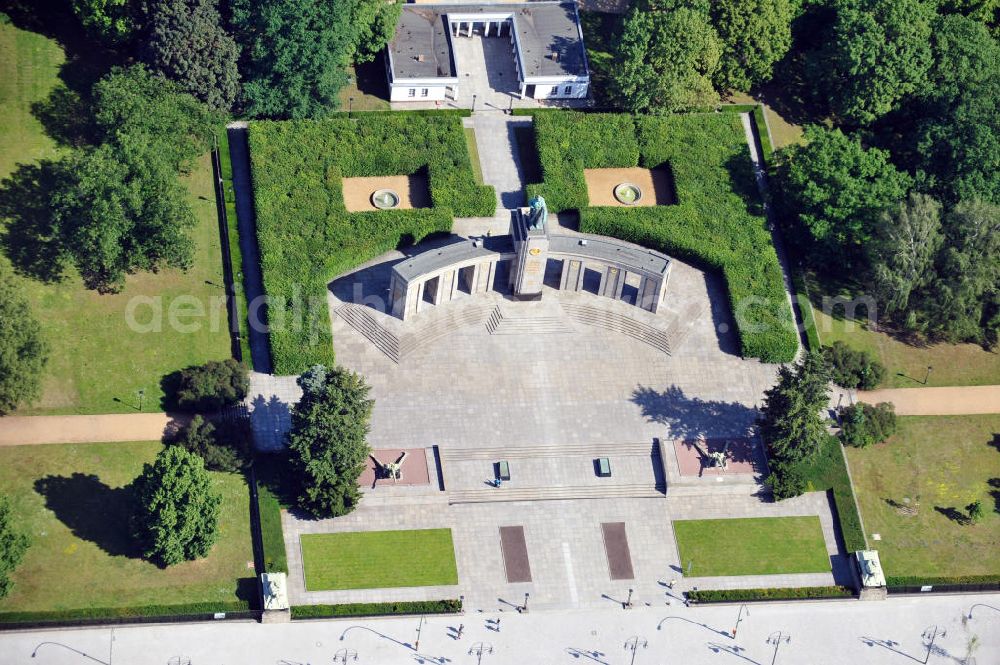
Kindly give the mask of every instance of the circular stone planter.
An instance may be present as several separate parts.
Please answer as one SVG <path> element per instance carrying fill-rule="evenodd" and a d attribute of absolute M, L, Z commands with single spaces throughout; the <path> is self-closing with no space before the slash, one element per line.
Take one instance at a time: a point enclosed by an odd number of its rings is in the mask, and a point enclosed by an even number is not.
<path fill-rule="evenodd" d="M 642 190 L 638 185 L 628 182 L 619 184 L 613 189 L 613 194 L 616 200 L 625 205 L 632 205 L 638 202 L 642 197 Z"/>
<path fill-rule="evenodd" d="M 374 206 L 379 209 L 391 209 L 396 208 L 400 205 L 401 199 L 397 193 L 389 189 L 378 189 L 371 196 L 371 201 Z"/>

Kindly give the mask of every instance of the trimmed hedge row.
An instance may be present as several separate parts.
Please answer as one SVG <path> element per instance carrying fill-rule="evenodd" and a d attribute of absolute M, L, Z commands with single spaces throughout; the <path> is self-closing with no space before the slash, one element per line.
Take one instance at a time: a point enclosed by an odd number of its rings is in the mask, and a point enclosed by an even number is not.
<path fill-rule="evenodd" d="M 716 590 L 695 590 L 687 593 L 687 598 L 692 601 L 709 603 L 715 602 L 759 601 L 774 600 L 809 599 L 842 598 L 855 596 L 853 589 L 841 586 L 826 586 L 823 587 L 771 588 Z"/>
<path fill-rule="evenodd" d="M 450 231 L 453 217 L 492 216 L 497 205 L 493 188 L 476 184 L 460 117 L 455 115 L 397 113 L 374 113 L 314 121 L 256 122 L 250 124 L 249 137 L 258 237 L 264 286 L 268 299 L 269 336 L 275 374 L 297 374 L 316 363 L 333 364 L 333 349 L 325 286 L 331 279 L 399 245 L 415 243 L 434 233 Z M 343 205 L 342 177 L 405 175 L 420 172 L 427 174 L 433 208 L 349 213 Z"/>
<path fill-rule="evenodd" d="M 945 577 L 897 576 L 886 576 L 887 587 L 910 586 L 941 585 L 967 585 L 1000 584 L 1000 574 L 992 574 L 988 575 L 976 575 Z"/>
<path fill-rule="evenodd" d="M 834 504 L 846 551 L 851 552 L 868 549 L 867 542 L 857 505 L 852 491 L 851 482 L 841 444 L 838 438 L 830 435 L 813 460 L 803 469 L 808 491 L 832 491 Z"/>
<path fill-rule="evenodd" d="M 345 617 L 424 614 L 433 614 L 456 613 L 462 610 L 462 601 L 455 599 L 431 601 L 405 601 L 386 603 L 360 603 L 325 605 L 315 605 L 293 606 L 291 610 L 291 619 L 303 619 Z"/>
<path fill-rule="evenodd" d="M 796 356 L 798 340 L 779 264 L 756 187 L 741 121 L 736 114 L 695 114 L 659 117 L 558 111 L 554 113 L 534 113 L 534 124 L 544 182 L 528 186 L 528 196 L 543 195 L 551 211 L 580 210 L 580 231 L 611 236 L 647 246 L 723 274 L 741 342 L 742 354 L 769 362 L 789 362 Z M 582 169 L 588 168 L 658 167 L 667 164 L 671 167 L 678 200 L 677 205 L 627 208 L 613 207 L 590 207 Z"/>
<path fill-rule="evenodd" d="M 224 127 L 218 134 L 220 166 L 224 192 L 224 204 L 228 229 L 229 247 L 234 273 L 233 277 L 242 356 L 243 362 L 253 369 L 253 361 L 249 343 L 248 306 L 242 268 L 242 255 L 239 243 L 238 216 L 237 216 L 230 150 L 227 131 Z"/>
<path fill-rule="evenodd" d="M 227 601 L 225 602 L 208 602 L 172 605 L 155 605 L 136 607 L 98 608 L 83 608 L 47 611 L 0 612 L 0 624 L 34 623 L 47 622 L 67 622 L 85 620 L 104 620 L 155 617 L 172 618 L 199 615 L 209 615 L 219 612 L 247 612 L 251 609 L 246 601 Z"/>

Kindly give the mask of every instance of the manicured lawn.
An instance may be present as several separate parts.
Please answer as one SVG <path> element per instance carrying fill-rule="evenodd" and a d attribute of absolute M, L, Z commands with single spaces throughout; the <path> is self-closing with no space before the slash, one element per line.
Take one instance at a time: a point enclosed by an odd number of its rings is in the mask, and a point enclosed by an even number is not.
<path fill-rule="evenodd" d="M 191 231 L 196 247 L 193 268 L 186 273 L 175 270 L 129 276 L 123 292 L 107 296 L 85 288 L 77 275 L 71 271 L 61 282 L 47 285 L 31 279 L 18 277 L 29 297 L 52 347 L 41 400 L 33 407 L 18 411 L 22 414 L 51 413 L 100 413 L 133 412 L 138 408 L 136 392 L 145 388 L 144 411 L 159 411 L 162 394 L 160 383 L 163 376 L 186 366 L 229 357 L 230 346 L 225 309 L 219 234 L 208 155 L 198 160 L 197 166 L 185 180 L 191 191 L 190 202 L 198 217 L 198 225 Z M 141 303 L 134 310 L 133 320 L 141 324 L 150 323 L 154 307 L 162 312 L 162 327 L 148 332 L 130 325 L 126 315 L 130 304 Z M 204 309 L 203 318 L 176 318 L 177 322 L 197 328 L 190 331 L 170 324 L 170 308 L 187 312 L 191 303 Z"/>
<path fill-rule="evenodd" d="M 16 164 L 33 162 L 43 158 L 54 157 L 57 151 L 55 142 L 45 134 L 43 126 L 31 113 L 32 103 L 44 100 L 59 81 L 59 70 L 65 59 L 64 53 L 57 43 L 41 35 L 22 30 L 8 24 L 0 24 L 0 116 L 3 120 L 0 124 L 0 177 L 4 177 L 14 170 Z"/>
<path fill-rule="evenodd" d="M 825 545 L 819 517 L 795 517 L 723 519 L 673 521 L 683 571 L 692 576 L 716 576 L 827 572 L 831 566 Z"/>
<path fill-rule="evenodd" d="M 427 529 L 419 530 L 356 532 L 325 534 L 309 534 L 301 536 L 301 543 L 307 591 L 321 590 L 453 585 L 458 583 L 451 529 Z"/>
<path fill-rule="evenodd" d="M 206 154 L 185 180 L 191 192 L 190 201 L 200 222 L 192 232 L 197 247 L 193 267 L 187 274 L 175 270 L 130 276 L 122 294 L 102 295 L 84 288 L 78 276 L 70 270 L 61 282 L 50 284 L 16 276 L 28 296 L 52 348 L 41 401 L 19 413 L 109 413 L 134 411 L 137 407 L 136 391 L 145 388 L 144 410 L 159 410 L 161 377 L 187 365 L 228 357 L 230 351 L 222 286 L 222 269 L 210 161 Z M 31 104 L 45 99 L 59 83 L 59 68 L 65 59 L 61 48 L 51 39 L 7 25 L 0 27 L 0 179 L 10 174 L 18 164 L 59 156 L 60 151 L 31 112 Z M 158 298 L 163 307 L 163 326 L 161 332 L 136 332 L 126 322 L 126 307 L 135 298 Z M 170 326 L 167 308 L 181 296 L 192 296 L 207 311 L 198 332 L 181 332 Z M 148 321 L 149 306 L 136 308 L 137 320 Z M 215 315 L 219 324 L 211 328 L 209 312 Z M 8 260 L 0 251 L 0 261 Z"/>
<path fill-rule="evenodd" d="M 839 340 L 854 348 L 869 351 L 888 368 L 884 387 L 922 387 L 928 366 L 933 367 L 927 382 L 927 386 L 980 385 L 991 385 L 1000 383 L 1000 352 L 985 350 L 976 344 L 949 344 L 911 345 L 885 333 L 873 331 L 854 321 L 830 316 L 814 304 L 813 309 L 820 338 L 825 346 Z"/>
<path fill-rule="evenodd" d="M 50 611 L 92 607 L 130 607 L 208 602 L 230 603 L 238 600 L 237 589 L 251 589 L 254 571 L 246 566 L 253 559 L 249 529 L 248 487 L 240 474 L 212 473 L 216 486 L 223 494 L 220 537 L 207 558 L 162 569 L 139 558 L 127 535 L 128 491 L 124 489 L 163 446 L 157 442 L 25 446 L 0 448 L 0 491 L 10 497 L 19 522 L 30 534 L 32 543 L 24 561 L 14 574 L 14 588 L 8 597 L 0 601 L 0 613 L 19 611 Z"/>
<path fill-rule="evenodd" d="M 465 127 L 464 131 L 472 169 L 475 178 L 476 184 L 483 184 L 483 177 L 481 164 L 474 129 L 470 127 Z"/>
<path fill-rule="evenodd" d="M 379 58 L 375 62 L 349 67 L 349 75 L 353 82 L 343 87 L 339 92 L 340 110 L 344 111 L 390 110 L 388 99 L 388 87 L 385 76 L 385 69 Z"/>
<path fill-rule="evenodd" d="M 987 481 L 1000 478 L 1000 415 L 921 417 L 900 417 L 898 434 L 885 443 L 866 449 L 848 448 L 848 456 L 857 495 L 871 546 L 879 550 L 882 564 L 888 576 L 950 576 L 1000 574 L 1000 487 L 992 488 Z M 977 499 L 983 502 L 986 514 L 981 523 L 973 525 L 956 522 L 956 513 L 965 513 L 965 507 Z M 872 540 L 872 533 L 880 533 L 881 541 Z M 900 507 L 916 508 L 915 512 Z"/>

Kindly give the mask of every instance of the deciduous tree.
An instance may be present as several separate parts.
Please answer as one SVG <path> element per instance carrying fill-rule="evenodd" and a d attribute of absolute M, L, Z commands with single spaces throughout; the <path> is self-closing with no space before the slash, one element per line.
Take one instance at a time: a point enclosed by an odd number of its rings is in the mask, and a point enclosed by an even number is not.
<path fill-rule="evenodd" d="M 724 46 L 719 68 L 714 78 L 719 89 L 744 91 L 771 78 L 774 65 L 786 55 L 792 45 L 792 33 L 793 3 L 789 0 L 715 0 L 712 4 L 712 19 Z"/>
<path fill-rule="evenodd" d="M 934 261 L 943 240 L 941 229 L 941 205 L 931 197 L 920 194 L 911 194 L 908 199 L 883 214 L 870 247 L 870 261 L 874 277 L 874 285 L 880 308 L 887 314 L 898 314 L 907 310 L 911 294 L 933 279 Z"/>
<path fill-rule="evenodd" d="M 148 144 L 175 169 L 187 167 L 196 157 L 205 154 L 212 145 L 212 138 L 222 122 L 222 117 L 182 90 L 178 84 L 155 75 L 142 65 L 115 70 L 94 85 L 94 115 L 106 142 L 143 142 Z"/>
<path fill-rule="evenodd" d="M 827 251 L 828 258 L 846 261 L 856 258 L 862 248 L 870 241 L 883 212 L 904 198 L 911 183 L 907 175 L 898 171 L 890 162 L 887 151 L 875 148 L 865 149 L 857 138 L 848 137 L 838 129 L 831 130 L 813 126 L 805 129 L 806 144 L 794 146 L 784 152 L 778 172 L 778 180 L 791 214 L 797 215 L 809 237 Z"/>
<path fill-rule="evenodd" d="M 299 384 L 303 389 L 303 397 L 294 408 L 288 442 L 290 463 L 300 487 L 298 505 L 318 517 L 332 517 L 346 514 L 354 508 L 360 499 L 358 480 L 371 450 L 366 439 L 369 429 L 369 422 L 374 402 L 369 397 L 369 387 L 361 376 L 347 369 L 315 367 L 300 377 Z"/>
<path fill-rule="evenodd" d="M 925 84 L 932 59 L 930 43 L 934 4 L 927 0 L 835 0 L 836 18 L 829 41 L 811 70 L 816 78 L 815 85 L 828 91 L 832 108 L 845 121 L 852 124 L 867 124 L 893 110 L 900 100 L 921 90 Z"/>
<path fill-rule="evenodd" d="M 191 265 L 194 245 L 185 231 L 196 223 L 187 199 L 187 193 L 179 181 L 173 167 L 156 147 L 150 145 L 147 138 L 140 136 L 136 141 L 123 137 L 122 142 L 106 143 L 94 149 L 79 152 L 60 163 L 65 175 L 63 188 L 53 194 L 51 204 L 56 226 L 66 249 L 81 273 L 87 286 L 103 292 L 120 291 L 127 274 L 170 267 L 185 269 Z"/>
<path fill-rule="evenodd" d="M 711 105 L 718 101 L 718 95 L 712 85 L 712 77 L 717 70 L 722 52 L 722 45 L 706 13 L 689 7 L 673 7 L 674 2 L 652 0 L 636 5 L 625 19 L 622 34 L 617 44 L 616 63 L 612 74 L 620 103 L 631 110 L 639 112 L 665 113 Z"/>
<path fill-rule="evenodd" d="M 42 373 L 46 364 L 49 350 L 40 327 L 31 310 L 28 300 L 17 286 L 9 270 L 0 263 L 0 416 L 13 411 L 18 405 L 29 403 L 40 396 Z"/>
<path fill-rule="evenodd" d="M 217 8 L 218 0 L 165 0 L 151 5 L 149 35 L 143 49 L 143 58 L 154 71 L 179 84 L 182 89 L 217 111 L 226 111 L 231 107 L 238 93 L 239 79 L 237 68 L 239 48 L 221 24 L 221 19 Z"/>
<path fill-rule="evenodd" d="M 134 482 L 135 511 L 131 520 L 132 532 L 144 556 L 162 566 L 166 566 L 206 556 L 217 539 L 221 495 L 213 489 L 212 480 L 200 457 L 179 446 L 169 446 L 159 453 L 152 464 L 146 464 L 141 474 Z"/>

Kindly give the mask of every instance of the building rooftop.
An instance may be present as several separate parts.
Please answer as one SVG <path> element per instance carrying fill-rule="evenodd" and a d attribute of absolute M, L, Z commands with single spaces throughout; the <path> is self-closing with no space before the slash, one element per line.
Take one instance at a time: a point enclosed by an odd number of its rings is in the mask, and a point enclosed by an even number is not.
<path fill-rule="evenodd" d="M 433 78 L 455 78 L 457 73 L 447 18 L 475 19 L 478 15 L 489 16 L 495 21 L 498 15 L 511 17 L 515 26 L 526 77 L 550 77 L 583 76 L 588 73 L 584 47 L 575 6 L 572 2 L 534 1 L 536 2 L 467 4 L 404 4 L 395 35 L 389 46 L 394 79 Z"/>

